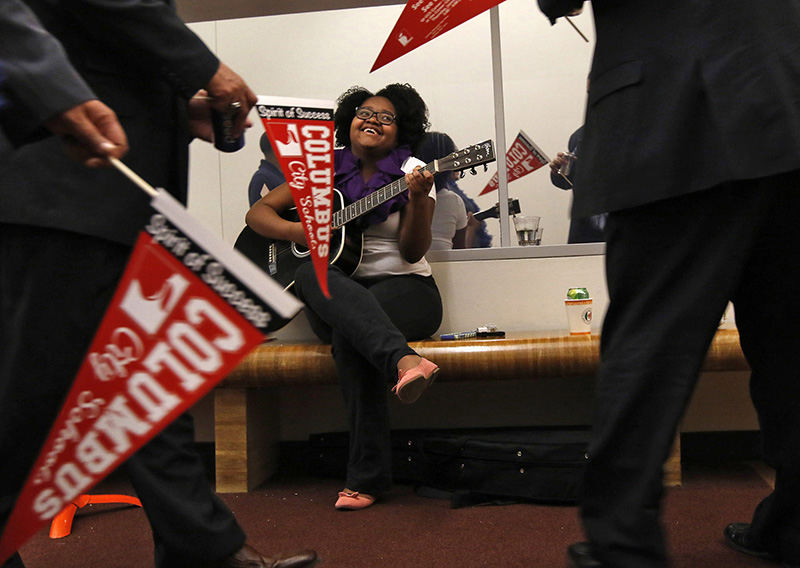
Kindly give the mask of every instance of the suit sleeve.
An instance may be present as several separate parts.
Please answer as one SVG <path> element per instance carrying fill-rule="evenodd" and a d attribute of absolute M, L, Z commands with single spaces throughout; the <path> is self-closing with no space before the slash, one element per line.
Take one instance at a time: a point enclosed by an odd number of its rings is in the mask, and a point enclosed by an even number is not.
<path fill-rule="evenodd" d="M 39 123 L 57 114 L 88 100 L 96 98 L 88 86 L 71 65 L 60 43 L 44 29 L 30 10 L 18 0 L 3 0 L 3 8 L 0 14 L 0 59 L 5 77 L 4 90 L 11 100 L 7 104 L 14 105 L 13 112 L 26 111 L 32 120 Z M 24 110 L 17 107 L 24 104 Z"/>
<path fill-rule="evenodd" d="M 190 30 L 178 16 L 171 2 L 163 0 L 60 0 L 62 5 L 99 44 L 123 51 L 136 58 L 138 63 L 148 66 L 166 79 L 187 99 L 207 85 L 219 67 L 219 60 L 196 34 Z"/>
<path fill-rule="evenodd" d="M 3 0 L 3 6 L 0 12 L 0 70 L 2 74 L 0 113 L 0 153 L 9 152 L 11 148 L 48 135 L 47 131 L 41 126 L 44 121 L 81 103 L 96 98 L 92 91 L 71 65 L 61 44 L 43 28 L 33 13 L 20 0 Z"/>
<path fill-rule="evenodd" d="M 580 8 L 583 4 L 585 0 L 537 0 L 541 11 L 547 16 L 552 24 L 554 24 L 557 18 L 563 16 L 576 9 Z"/>

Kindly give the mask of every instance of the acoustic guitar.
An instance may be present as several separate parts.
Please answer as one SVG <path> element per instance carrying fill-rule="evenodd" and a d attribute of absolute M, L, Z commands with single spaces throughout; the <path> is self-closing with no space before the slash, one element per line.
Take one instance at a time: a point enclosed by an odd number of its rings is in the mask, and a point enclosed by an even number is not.
<path fill-rule="evenodd" d="M 331 233 L 329 263 L 335 265 L 348 274 L 354 273 L 361 261 L 363 242 L 363 236 L 354 220 L 369 212 L 381 204 L 408 189 L 405 178 L 401 177 L 353 203 L 345 206 L 342 194 L 334 187 L 331 223 Z M 295 271 L 301 264 L 311 261 L 309 249 L 294 242 L 270 239 L 260 235 L 248 227 L 244 227 L 233 246 L 289 291 L 293 288 Z M 493 162 L 496 158 L 492 141 L 488 140 L 457 151 L 425 165 L 422 169 L 434 173 L 453 171 L 474 170 L 476 166 Z M 293 207 L 280 214 L 285 220 L 299 221 L 297 210 Z M 277 322 L 273 330 L 283 326 L 286 322 Z"/>

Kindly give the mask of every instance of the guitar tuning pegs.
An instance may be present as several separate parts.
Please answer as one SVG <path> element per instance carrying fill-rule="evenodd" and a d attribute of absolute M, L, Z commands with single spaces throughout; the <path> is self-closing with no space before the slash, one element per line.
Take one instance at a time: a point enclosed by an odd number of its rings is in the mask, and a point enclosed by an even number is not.
<path fill-rule="evenodd" d="M 473 175 L 477 175 L 477 172 L 473 166 L 470 170 L 470 173 Z"/>
<path fill-rule="evenodd" d="M 462 169 L 459 173 L 459 179 L 463 179 L 465 177 L 465 173 Z"/>
<path fill-rule="evenodd" d="M 484 163 L 483 166 L 484 172 L 487 172 L 488 170 L 488 164 Z"/>

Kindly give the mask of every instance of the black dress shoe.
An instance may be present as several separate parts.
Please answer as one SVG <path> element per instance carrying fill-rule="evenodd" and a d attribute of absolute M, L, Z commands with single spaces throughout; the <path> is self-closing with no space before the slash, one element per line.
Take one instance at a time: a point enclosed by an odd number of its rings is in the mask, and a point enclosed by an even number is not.
<path fill-rule="evenodd" d="M 317 553 L 311 550 L 304 551 L 288 556 L 264 557 L 258 551 L 246 544 L 235 553 L 220 564 L 218 568 L 310 568 L 317 562 Z"/>
<path fill-rule="evenodd" d="M 569 545 L 567 556 L 569 564 L 569 568 L 602 568 L 603 565 L 593 557 L 591 544 L 587 542 L 580 542 Z"/>
<path fill-rule="evenodd" d="M 776 560 L 771 553 L 764 549 L 760 548 L 751 541 L 750 530 L 751 525 L 748 523 L 731 523 L 725 527 L 724 532 L 725 541 L 727 545 L 736 550 L 749 555 L 765 559 Z"/>

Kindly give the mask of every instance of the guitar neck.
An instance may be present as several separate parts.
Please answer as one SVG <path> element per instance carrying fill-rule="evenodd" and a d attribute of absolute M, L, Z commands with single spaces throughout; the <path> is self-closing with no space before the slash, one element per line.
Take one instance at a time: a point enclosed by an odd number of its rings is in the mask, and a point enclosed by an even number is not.
<path fill-rule="evenodd" d="M 473 215 L 474 219 L 481 221 L 487 218 L 499 218 L 500 213 L 499 203 L 485 210 L 477 212 Z M 517 199 L 509 198 L 508 201 L 508 212 L 511 216 L 520 213 L 519 201 Z"/>
<path fill-rule="evenodd" d="M 380 188 L 372 193 L 333 213 L 332 218 L 332 227 L 337 228 L 341 227 L 354 219 L 367 213 L 383 203 L 405 191 L 408 187 L 404 176 Z M 437 159 L 426 165 L 420 169 L 433 173 L 437 173 Z"/>
<path fill-rule="evenodd" d="M 490 218 L 499 218 L 499 207 L 500 206 L 496 205 L 485 210 L 477 212 L 473 214 L 474 219 L 481 221 Z"/>

